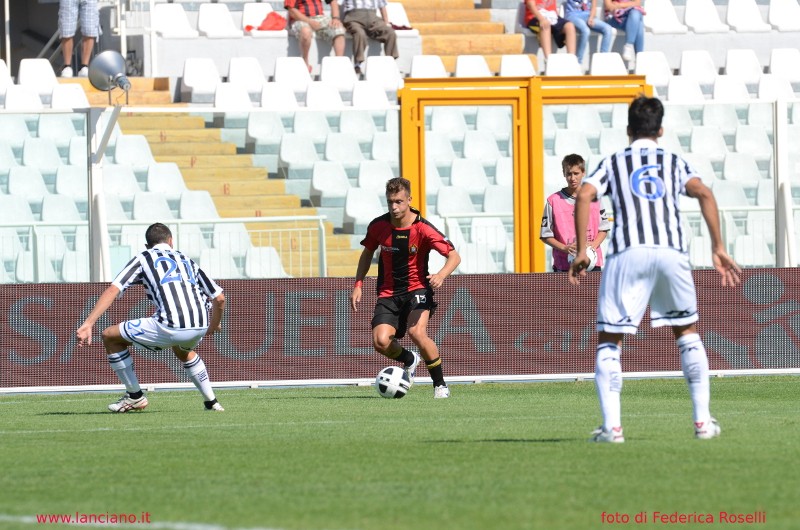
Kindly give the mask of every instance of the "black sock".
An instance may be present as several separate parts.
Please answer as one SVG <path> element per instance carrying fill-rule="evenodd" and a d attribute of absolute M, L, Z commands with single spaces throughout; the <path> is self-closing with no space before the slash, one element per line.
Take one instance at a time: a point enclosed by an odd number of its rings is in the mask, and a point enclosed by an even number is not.
<path fill-rule="evenodd" d="M 210 401 L 204 401 L 204 405 L 206 409 L 211 409 L 215 403 L 216 404 L 218 402 L 216 398 Z"/>
<path fill-rule="evenodd" d="M 431 361 L 426 361 L 426 366 L 433 381 L 434 387 L 439 386 L 446 386 L 443 375 L 442 364 L 441 358 L 437 356 L 437 358 Z"/>
<path fill-rule="evenodd" d="M 400 354 L 397 358 L 397 360 L 403 363 L 404 367 L 410 366 L 414 361 L 414 357 L 413 353 L 408 350 L 403 348 Z"/>
<path fill-rule="evenodd" d="M 89 68 L 88 67 L 88 64 L 81 64 L 79 69 L 81 69 L 85 67 Z"/>
<path fill-rule="evenodd" d="M 142 397 L 143 395 L 143 391 L 139 391 L 131 393 L 129 392 L 128 394 L 130 398 L 134 399 L 138 399 Z"/>

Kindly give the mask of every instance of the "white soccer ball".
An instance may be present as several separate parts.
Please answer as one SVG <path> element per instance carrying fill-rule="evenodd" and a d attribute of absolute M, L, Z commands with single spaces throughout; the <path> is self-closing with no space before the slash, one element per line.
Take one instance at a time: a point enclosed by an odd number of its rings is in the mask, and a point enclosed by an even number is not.
<path fill-rule="evenodd" d="M 390 366 L 381 370 L 376 377 L 376 389 L 381 396 L 385 398 L 393 398 L 398 399 L 404 397 L 412 385 L 404 369 L 397 366 Z"/>
<path fill-rule="evenodd" d="M 589 265 L 586 269 L 587 271 L 591 271 L 595 268 L 598 258 L 596 250 L 592 246 L 587 246 L 586 251 L 587 256 L 590 261 Z M 570 264 L 574 261 L 575 257 L 573 254 L 568 254 L 568 261 Z"/>

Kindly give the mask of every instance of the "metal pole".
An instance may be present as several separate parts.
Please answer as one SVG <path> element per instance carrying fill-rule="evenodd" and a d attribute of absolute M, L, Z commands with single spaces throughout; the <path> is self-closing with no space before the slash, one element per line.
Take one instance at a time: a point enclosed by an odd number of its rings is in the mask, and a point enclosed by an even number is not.
<path fill-rule="evenodd" d="M 11 68 L 11 55 L 10 48 L 11 50 L 10 37 L 10 19 L 9 4 L 9 0 L 4 0 L 4 4 L 5 22 L 4 26 L 5 30 L 5 58 L 6 64 L 9 69 Z"/>

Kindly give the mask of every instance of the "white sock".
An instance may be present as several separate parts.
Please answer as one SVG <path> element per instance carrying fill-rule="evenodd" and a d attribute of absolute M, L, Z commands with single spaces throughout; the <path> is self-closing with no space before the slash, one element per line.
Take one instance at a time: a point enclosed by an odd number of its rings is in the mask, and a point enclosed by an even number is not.
<path fill-rule="evenodd" d="M 121 352 L 108 355 L 108 360 L 112 369 L 120 380 L 125 385 L 127 393 L 132 393 L 139 392 L 141 389 L 133 367 L 133 362 L 130 353 L 127 349 Z"/>
<path fill-rule="evenodd" d="M 693 407 L 694 422 L 707 422 L 711 416 L 709 408 L 710 398 L 709 364 L 704 346 L 698 334 L 687 334 L 676 340 L 680 353 L 682 369 L 688 385 Z"/>
<path fill-rule="evenodd" d="M 597 352 L 595 382 L 603 419 L 603 429 L 609 432 L 612 428 L 621 426 L 621 406 L 622 372 L 620 360 L 620 350 L 614 343 L 605 343 L 597 345 Z"/>
<path fill-rule="evenodd" d="M 202 394 L 207 402 L 215 399 L 215 394 L 211 386 L 209 376 L 204 363 L 200 357 L 196 354 L 195 358 L 183 364 L 188 375 L 196 387 Z"/>

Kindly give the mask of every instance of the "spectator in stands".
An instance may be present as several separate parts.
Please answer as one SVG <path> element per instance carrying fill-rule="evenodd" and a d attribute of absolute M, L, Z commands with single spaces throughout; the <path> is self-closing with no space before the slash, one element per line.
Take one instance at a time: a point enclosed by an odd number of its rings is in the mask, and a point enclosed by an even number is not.
<path fill-rule="evenodd" d="M 69 78 L 73 77 L 72 58 L 74 47 L 74 37 L 76 33 L 79 20 L 82 36 L 81 48 L 80 52 L 81 56 L 78 73 L 78 77 L 88 77 L 88 66 L 92 53 L 95 41 L 100 35 L 99 11 L 97 0 L 59 0 L 59 8 L 58 23 L 61 40 L 62 53 L 64 66 L 61 72 L 61 77 Z"/>
<path fill-rule="evenodd" d="M 576 253 L 576 236 L 573 216 L 577 193 L 585 174 L 585 161 L 579 154 L 569 154 L 562 161 L 562 170 L 567 186 L 547 198 L 540 230 L 540 239 L 546 244 L 553 248 L 553 261 L 552 270 L 556 272 L 569 272 L 571 259 Z M 594 270 L 600 270 L 603 262 L 602 252 L 600 247 L 611 227 L 607 214 L 598 200 L 590 204 L 590 214 L 587 235 L 588 244 L 594 248 L 597 254 L 597 262 Z"/>
<path fill-rule="evenodd" d="M 427 324 L 437 305 L 434 299 L 435 292 L 458 266 L 461 260 L 452 243 L 415 209 L 411 207 L 411 184 L 406 178 L 392 178 L 386 184 L 386 196 L 389 212 L 370 221 L 365 238 L 360 242 L 364 247 L 358 263 L 354 287 L 351 296 L 351 307 L 355 312 L 361 299 L 363 281 L 369 270 L 376 250 L 380 248 L 377 290 L 378 299 L 372 316 L 373 342 L 375 350 L 384 356 L 402 363 L 411 383 L 421 356 L 405 348 L 398 341 L 407 331 L 412 341 L 419 350 L 433 382 L 435 399 L 450 398 L 450 391 L 445 381 L 438 346 L 428 335 Z M 428 259 L 432 250 L 446 257 L 445 263 L 439 271 L 428 273 Z"/>
<path fill-rule="evenodd" d="M 635 69 L 635 54 L 644 50 L 644 37 L 645 29 L 643 17 L 645 13 L 642 0 L 604 0 L 606 23 L 619 30 L 624 30 L 626 35 L 626 42 L 623 47 L 622 58 L 628 63 L 628 67 L 631 71 Z"/>
<path fill-rule="evenodd" d="M 361 74 L 364 66 L 366 45 L 368 37 L 382 43 L 384 47 L 384 54 L 397 59 L 399 55 L 396 42 L 396 34 L 389 20 L 386 7 L 386 0 L 344 0 L 342 8 L 344 25 L 353 38 L 353 46 L 354 62 L 356 73 Z M 380 10 L 381 16 L 377 17 L 376 10 Z"/>
<path fill-rule="evenodd" d="M 345 29 L 340 19 L 339 12 L 339 3 L 335 0 L 325 0 L 330 6 L 331 16 L 324 15 L 322 0 L 285 0 L 284 6 L 287 11 L 291 31 L 298 39 L 302 56 L 310 72 L 312 71 L 312 67 L 309 63 L 309 54 L 312 38 L 319 36 L 332 44 L 335 56 L 343 56 L 345 48 Z"/>
<path fill-rule="evenodd" d="M 549 57 L 552 48 L 551 37 L 555 40 L 558 49 L 566 45 L 568 53 L 575 54 L 576 50 L 576 34 L 574 25 L 558 15 L 556 0 L 525 0 L 526 8 L 525 26 L 536 34 L 543 52 L 545 63 Z"/>
<path fill-rule="evenodd" d="M 602 20 L 596 17 L 596 0 L 564 0 L 564 9 L 565 19 L 573 24 L 578 32 L 577 53 L 577 61 L 582 64 L 584 56 L 588 43 L 590 32 L 594 31 L 602 34 L 600 51 L 605 53 L 610 51 L 613 39 L 613 28 Z"/>

